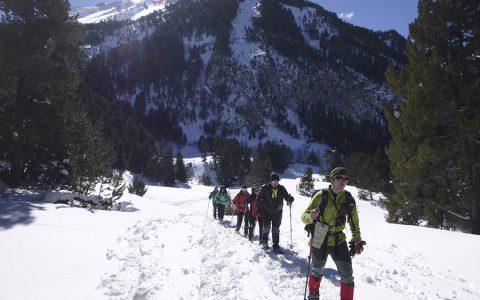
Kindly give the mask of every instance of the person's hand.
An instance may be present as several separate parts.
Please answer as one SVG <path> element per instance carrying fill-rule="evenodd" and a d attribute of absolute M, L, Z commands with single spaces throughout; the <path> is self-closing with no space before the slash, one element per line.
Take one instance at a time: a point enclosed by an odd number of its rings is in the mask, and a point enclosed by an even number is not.
<path fill-rule="evenodd" d="M 350 255 L 352 256 L 360 254 L 363 252 L 363 246 L 367 243 L 364 241 L 355 241 L 353 240 L 349 242 L 350 246 Z"/>
<path fill-rule="evenodd" d="M 317 209 L 315 209 L 310 212 L 310 216 L 312 220 L 313 221 L 317 220 L 319 214 L 319 210 Z"/>
<path fill-rule="evenodd" d="M 290 195 L 289 196 L 286 201 L 287 201 L 287 205 L 291 206 L 292 202 L 293 204 L 294 198 L 294 197 Z"/>

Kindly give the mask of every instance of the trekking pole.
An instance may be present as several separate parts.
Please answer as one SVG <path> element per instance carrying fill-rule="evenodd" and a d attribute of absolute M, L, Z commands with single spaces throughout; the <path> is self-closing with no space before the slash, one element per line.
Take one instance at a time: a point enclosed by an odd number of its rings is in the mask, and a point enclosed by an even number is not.
<path fill-rule="evenodd" d="M 208 199 L 207 211 L 206 218 L 207 219 L 208 219 L 209 209 L 210 199 Z"/>
<path fill-rule="evenodd" d="M 312 243 L 313 235 L 309 242 L 310 246 L 310 250 L 308 258 L 307 273 L 305 286 L 304 293 L 304 300 L 307 300 L 306 293 L 307 293 L 308 279 L 309 281 L 311 263 L 312 249 Z"/>
<path fill-rule="evenodd" d="M 292 226 L 292 204 L 291 202 L 289 206 L 290 208 L 290 237 L 291 239 L 290 248 L 294 247 L 293 246 L 292 231 L 293 233 Z"/>

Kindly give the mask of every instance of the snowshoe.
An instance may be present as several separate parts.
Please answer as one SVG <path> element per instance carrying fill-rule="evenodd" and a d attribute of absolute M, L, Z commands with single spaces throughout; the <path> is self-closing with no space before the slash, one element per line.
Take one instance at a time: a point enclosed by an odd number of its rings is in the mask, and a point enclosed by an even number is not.
<path fill-rule="evenodd" d="M 239 231 L 237 230 L 235 230 L 235 232 L 236 234 L 241 235 Z"/>

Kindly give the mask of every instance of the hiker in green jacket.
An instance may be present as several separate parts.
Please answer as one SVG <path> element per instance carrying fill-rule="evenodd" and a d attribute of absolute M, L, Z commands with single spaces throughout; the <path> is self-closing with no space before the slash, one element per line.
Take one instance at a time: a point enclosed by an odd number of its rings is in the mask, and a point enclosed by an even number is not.
<path fill-rule="evenodd" d="M 223 221 L 224 216 L 225 208 L 226 205 L 231 202 L 231 199 L 229 194 L 227 191 L 225 186 L 221 185 L 218 192 L 215 196 L 215 201 L 217 205 L 218 211 L 218 219 L 221 224 Z"/>
<path fill-rule="evenodd" d="M 218 192 L 218 188 L 219 187 L 215 186 L 213 191 L 209 193 L 209 198 L 212 202 L 213 206 L 213 213 L 214 219 L 217 219 L 217 204 L 215 198 L 215 197 Z"/>
<path fill-rule="evenodd" d="M 309 299 L 319 299 L 319 289 L 328 255 L 330 255 L 336 264 L 338 272 L 341 278 L 340 296 L 342 300 L 353 300 L 354 282 L 351 255 L 360 254 L 363 249 L 363 243 L 361 238 L 358 214 L 353 196 L 347 191 L 345 191 L 345 187 L 348 181 L 347 170 L 342 167 L 337 167 L 331 171 L 330 176 L 331 185 L 326 189 L 319 191 L 313 196 L 311 201 L 304 213 L 302 214 L 301 219 L 305 224 L 311 224 L 316 223 L 313 228 L 315 228 L 315 237 L 310 241 L 312 260 L 312 268 L 308 279 Z M 352 249 L 349 251 L 346 240 L 346 237 L 343 231 L 346 221 L 348 221 L 353 237 L 351 244 Z M 318 237 L 313 246 L 311 241 Z M 328 192 L 328 197 L 322 194 Z M 322 234 L 326 234 L 325 238 Z"/>

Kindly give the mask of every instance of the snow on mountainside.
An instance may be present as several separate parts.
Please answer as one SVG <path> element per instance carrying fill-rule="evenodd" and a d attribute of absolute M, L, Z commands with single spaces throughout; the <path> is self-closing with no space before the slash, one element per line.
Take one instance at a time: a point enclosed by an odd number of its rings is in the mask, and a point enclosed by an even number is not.
<path fill-rule="evenodd" d="M 71 13 L 73 15 L 79 14 L 79 23 L 95 23 L 112 19 L 122 20 L 127 19 L 135 20 L 158 10 L 164 9 L 166 5 L 176 2 L 176 0 L 121 0 L 108 3 L 106 2 L 101 2 L 93 6 L 78 7 L 72 8 Z"/>
<path fill-rule="evenodd" d="M 344 23 L 333 14 L 310 2 L 244 0 L 240 1 L 201 0 L 170 4 L 167 9 L 135 21 L 115 24 L 94 24 L 88 27 L 88 53 L 91 58 L 102 53 L 102 58 L 94 69 L 110 75 L 97 79 L 114 88 L 106 96 L 135 105 L 138 98 L 144 99 L 146 112 L 163 108 L 173 115 L 186 134 L 188 143 L 196 143 L 201 135 L 218 134 L 239 139 L 250 145 L 275 138 L 271 131 L 281 132 L 288 136 L 283 142 L 295 139 L 293 150 L 302 149 L 317 152 L 327 143 L 336 148 L 352 149 L 354 145 L 367 145 L 359 150 L 372 151 L 368 145 L 380 144 L 385 138 L 385 127 L 381 103 L 393 101 L 382 75 L 388 64 L 402 65 L 402 47 L 390 47 L 382 41 L 395 40 L 395 36 L 366 30 Z M 95 14 L 85 14 L 81 20 L 95 20 L 96 16 L 108 16 L 111 10 L 122 11 L 125 18 L 129 7 L 138 10 L 159 2 L 119 1 L 95 6 L 103 8 Z M 283 22 L 288 24 L 278 32 L 276 24 Z M 332 129 L 334 123 L 335 134 L 327 135 Z"/>

